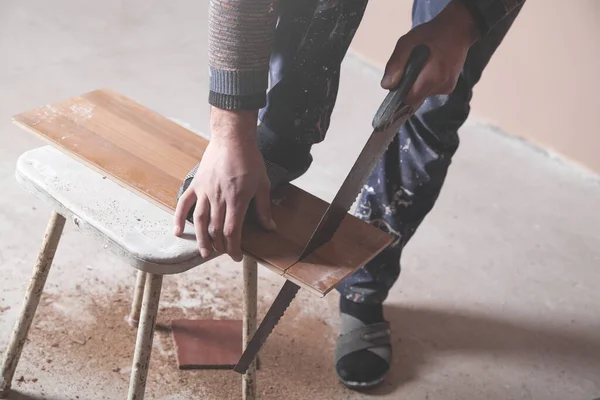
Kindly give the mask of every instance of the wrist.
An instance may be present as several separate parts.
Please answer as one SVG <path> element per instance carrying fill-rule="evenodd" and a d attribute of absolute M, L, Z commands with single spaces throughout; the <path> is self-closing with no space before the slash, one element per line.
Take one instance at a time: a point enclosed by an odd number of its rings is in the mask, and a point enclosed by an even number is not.
<path fill-rule="evenodd" d="M 227 110 L 212 106 L 210 117 L 211 140 L 236 143 L 252 142 L 256 142 L 256 134 L 258 114 L 258 110 Z"/>
<path fill-rule="evenodd" d="M 480 30 L 478 27 L 477 22 L 475 17 L 469 8 L 465 6 L 464 2 L 460 0 L 451 0 L 438 17 L 446 21 L 452 28 L 454 34 L 458 34 L 465 40 L 469 47 L 473 45 L 480 38 Z"/>

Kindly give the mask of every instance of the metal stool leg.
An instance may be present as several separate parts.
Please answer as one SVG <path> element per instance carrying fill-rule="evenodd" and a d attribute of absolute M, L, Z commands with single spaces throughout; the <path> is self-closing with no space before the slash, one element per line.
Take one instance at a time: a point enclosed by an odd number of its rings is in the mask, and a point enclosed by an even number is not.
<path fill-rule="evenodd" d="M 12 380 L 19 360 L 44 287 L 65 223 L 65 218 L 60 214 L 53 212 L 48 223 L 44 239 L 35 266 L 32 277 L 30 280 L 21 310 L 10 339 L 8 347 L 1 364 L 0 388 L 0 398 L 4 398 L 10 389 Z"/>
<path fill-rule="evenodd" d="M 243 260 L 243 344 L 244 350 L 255 333 L 257 324 L 257 261 L 246 255 Z M 256 396 L 256 358 L 249 367 L 247 371 L 242 378 L 242 390 L 243 400 L 255 400 Z"/>
<path fill-rule="evenodd" d="M 132 367 L 128 397 L 128 400 L 143 400 L 144 396 L 152 349 L 153 336 L 159 304 L 163 276 L 147 273 L 145 281 L 145 286 L 140 319 L 137 334 L 134 357 Z"/>

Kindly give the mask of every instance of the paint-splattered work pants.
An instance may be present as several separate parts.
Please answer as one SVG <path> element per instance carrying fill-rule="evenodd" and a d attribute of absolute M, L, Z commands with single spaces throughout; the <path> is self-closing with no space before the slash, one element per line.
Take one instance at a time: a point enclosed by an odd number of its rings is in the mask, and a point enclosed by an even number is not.
<path fill-rule="evenodd" d="M 472 91 L 492 55 L 501 42 L 516 16 L 515 11 L 471 48 L 455 89 L 450 95 L 430 97 L 400 130 L 395 139 L 371 175 L 359 199 L 356 216 L 392 234 L 395 238 L 393 244 L 338 287 L 341 295 L 355 302 L 382 303 L 399 275 L 401 251 L 433 206 L 440 192 L 452 158 L 459 145 L 458 129 L 467 119 Z M 303 173 L 313 161 L 310 152 L 312 146 L 324 140 L 337 96 L 341 63 L 360 23 L 368 0 L 282 0 L 274 50 L 271 58 L 270 87 L 267 106 L 260 111 L 259 142 L 263 155 L 297 175 Z M 413 26 L 429 21 L 444 8 L 448 0 L 415 0 L 413 4 Z"/>

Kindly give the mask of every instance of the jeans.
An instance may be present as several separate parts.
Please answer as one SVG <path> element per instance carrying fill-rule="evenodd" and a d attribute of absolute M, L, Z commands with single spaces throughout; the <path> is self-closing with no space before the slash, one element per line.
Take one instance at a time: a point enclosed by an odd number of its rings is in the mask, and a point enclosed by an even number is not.
<path fill-rule="evenodd" d="M 401 127 L 394 140 L 372 173 L 359 197 L 355 216 L 391 234 L 395 239 L 392 244 L 354 274 L 343 281 L 337 288 L 341 295 L 354 302 L 380 304 L 385 300 L 390 289 L 399 277 L 402 250 L 436 202 L 442 187 L 454 154 L 459 146 L 458 130 L 468 117 L 473 88 L 479 80 L 484 69 L 518 14 L 518 9 L 495 26 L 493 30 L 471 47 L 454 91 L 450 95 L 430 96 L 414 115 Z M 259 113 L 259 144 L 264 157 L 290 171 L 290 175 L 297 176 L 306 171 L 312 162 L 311 147 L 325 139 L 338 90 L 341 63 L 362 19 L 368 0 L 282 0 L 270 66 L 270 86 L 266 105 Z M 449 0 L 414 0 L 412 12 L 413 27 L 429 21 L 445 7 Z"/>

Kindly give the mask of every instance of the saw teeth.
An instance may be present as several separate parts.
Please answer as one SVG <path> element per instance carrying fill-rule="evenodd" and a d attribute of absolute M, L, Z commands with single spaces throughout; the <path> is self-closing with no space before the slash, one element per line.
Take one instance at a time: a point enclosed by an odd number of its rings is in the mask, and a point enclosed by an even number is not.
<path fill-rule="evenodd" d="M 296 283 L 286 280 L 285 284 L 280 290 L 267 313 L 244 351 L 237 364 L 233 369 L 237 373 L 245 373 L 249 365 L 258 353 L 260 349 L 282 317 L 296 295 L 300 288 Z M 270 325 L 271 326 L 269 330 L 261 329 Z M 285 307 L 280 309 L 283 300 Z"/>
<path fill-rule="evenodd" d="M 283 316 L 291 304 L 291 302 L 295 297 L 299 289 L 299 286 L 295 285 L 297 286 L 293 288 L 295 290 L 291 291 L 290 289 L 288 294 L 288 290 L 286 290 L 286 296 L 289 294 L 289 301 L 285 308 L 284 308 L 275 321 L 275 322 L 272 327 L 268 332 L 267 337 L 272 333 L 275 327 Z M 274 306 L 275 302 L 271 305 Z"/>

